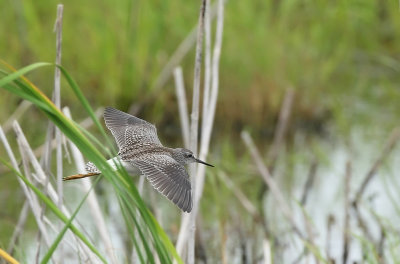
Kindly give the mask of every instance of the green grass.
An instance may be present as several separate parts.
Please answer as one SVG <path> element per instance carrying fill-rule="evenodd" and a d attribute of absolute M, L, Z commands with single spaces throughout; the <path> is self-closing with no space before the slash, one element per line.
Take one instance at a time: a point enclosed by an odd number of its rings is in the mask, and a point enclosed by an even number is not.
<path fill-rule="evenodd" d="M 298 92 L 296 103 L 296 118 L 303 126 L 314 119 L 322 123 L 333 118 L 347 133 L 354 122 L 365 124 L 374 119 L 385 125 L 392 125 L 400 108 L 398 102 L 400 95 L 397 85 L 400 80 L 399 74 L 400 20 L 397 2 L 372 0 L 307 1 L 287 0 L 278 2 L 271 0 L 246 2 L 231 0 L 226 4 L 226 19 L 220 71 L 221 89 L 217 114 L 218 128 L 226 131 L 233 125 L 249 125 L 263 131 L 265 122 L 271 126 L 277 113 L 285 89 L 292 85 Z M 175 99 L 171 94 L 173 90 L 173 81 L 168 82 L 165 88 L 154 92 L 154 84 L 158 76 L 175 49 L 197 22 L 198 3 L 179 0 L 161 1 L 126 0 L 97 2 L 92 0 L 82 3 L 76 0 L 65 2 L 63 40 L 63 64 L 79 83 L 92 106 L 114 105 L 124 110 L 148 97 L 152 98 L 142 110 L 143 116 L 156 120 L 173 119 L 177 111 Z M 56 5 L 48 0 L 40 2 L 16 0 L 11 4 L 7 1 L 0 2 L 0 40 L 0 54 L 3 59 L 18 67 L 38 61 L 55 61 L 55 35 L 52 31 L 56 13 Z M 186 88 L 192 86 L 194 49 L 183 61 Z M 53 82 L 35 74 L 31 79 L 49 92 Z M 1 117 L 6 118 L 12 109 L 1 109 L 5 102 L 16 102 L 15 98 L 0 98 Z M 63 102 L 69 106 L 74 100 L 73 91 L 64 91 Z M 365 111 L 364 102 L 371 108 L 381 111 Z M 383 104 L 387 105 L 385 109 L 378 108 Z"/>

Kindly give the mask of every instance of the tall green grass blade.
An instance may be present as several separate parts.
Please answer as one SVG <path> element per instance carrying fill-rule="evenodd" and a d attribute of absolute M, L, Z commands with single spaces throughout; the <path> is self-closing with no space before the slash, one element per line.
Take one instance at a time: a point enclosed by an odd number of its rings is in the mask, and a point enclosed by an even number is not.
<path fill-rule="evenodd" d="M 129 202 L 125 198 L 127 197 L 123 195 L 120 197 L 124 206 L 125 212 L 127 212 L 130 217 L 128 219 L 124 219 L 127 220 L 132 219 L 132 220 L 137 228 L 137 230 L 141 240 L 146 240 L 146 236 L 145 238 L 143 231 L 141 229 L 136 216 L 135 209 L 129 206 L 127 206 Z M 147 258 L 146 263 L 155 263 L 155 261 L 150 248 L 148 244 L 147 243 L 143 243 L 144 250 L 146 251 Z M 139 253 L 140 251 L 140 247 L 138 246 L 137 245 L 136 249 Z M 133 237 L 134 235 L 134 234 L 133 230 L 131 230 L 132 234 Z"/>
<path fill-rule="evenodd" d="M 0 80 L 0 87 L 3 87 L 5 84 L 10 83 L 15 80 L 19 78 L 29 72 L 42 67 L 47 66 L 51 66 L 54 64 L 50 63 L 43 62 L 39 62 L 27 66 L 19 70 L 9 74 L 7 76 Z M 4 62 L 1 59 L 0 61 L 8 67 L 10 66 Z"/>
<path fill-rule="evenodd" d="M 146 263 L 144 259 L 143 255 L 141 251 L 140 245 L 138 243 L 136 239 L 133 239 L 133 243 L 141 263 Z M 130 223 L 130 218 L 124 207 L 120 209 L 122 210 L 121 211 L 123 216 L 126 223 Z M 131 237 L 135 237 L 134 228 L 133 230 L 133 225 L 128 224 L 127 227 Z M 120 199 L 120 197 L 118 197 L 120 205 L 122 202 Z"/>
<path fill-rule="evenodd" d="M 13 85 L 11 84 L 6 84 L 2 87 L 5 89 L 13 93 L 21 98 L 32 102 L 40 108 L 43 109 L 49 110 L 47 105 L 42 102 L 35 97 L 19 89 L 15 89 L 17 88 Z"/>
<path fill-rule="evenodd" d="M 11 170 L 20 178 L 21 178 L 28 187 L 33 190 L 40 200 L 44 202 L 49 209 L 62 221 L 65 223 L 68 223 L 68 219 L 48 197 L 44 194 L 35 186 L 24 176 L 13 168 L 10 164 L 0 157 L 0 162 L 10 169 Z M 81 232 L 71 223 L 69 225 L 69 229 L 86 245 L 87 245 L 89 249 L 101 259 L 103 263 L 107 263 L 105 259 Z"/>

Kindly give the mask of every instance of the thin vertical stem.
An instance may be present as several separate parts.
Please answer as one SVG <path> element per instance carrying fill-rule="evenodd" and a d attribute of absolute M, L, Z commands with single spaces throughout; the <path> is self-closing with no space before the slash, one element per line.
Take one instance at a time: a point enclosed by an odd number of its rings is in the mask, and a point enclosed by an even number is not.
<path fill-rule="evenodd" d="M 174 75 L 176 91 L 177 98 L 179 110 L 181 125 L 182 133 L 184 141 L 185 148 L 189 148 L 190 143 L 189 119 L 188 114 L 186 97 L 183 78 L 182 69 L 181 67 L 178 67 L 174 69 Z"/>
<path fill-rule="evenodd" d="M 263 250 L 264 264 L 270 264 L 272 263 L 271 258 L 271 250 L 270 241 L 266 238 L 264 238 L 263 243 Z"/>
<path fill-rule="evenodd" d="M 206 0 L 203 0 L 201 5 L 198 26 L 196 49 L 195 63 L 194 74 L 193 95 L 192 106 L 191 123 L 190 140 L 190 148 L 197 156 L 198 148 L 198 134 L 199 112 L 199 105 L 201 73 L 201 69 L 202 53 L 203 45 L 204 23 L 204 19 L 206 7 Z M 196 203 L 193 203 L 193 207 L 192 212 L 190 215 L 189 233 L 188 248 L 188 264 L 194 264 L 195 231 Z M 195 192 L 196 182 L 196 164 L 192 163 L 190 167 L 190 173 L 192 176 L 192 186 L 193 194 L 194 201 L 196 196 Z"/>
<path fill-rule="evenodd" d="M 212 71 L 211 82 L 212 80 L 211 93 L 208 105 L 209 109 L 207 112 L 207 116 L 203 116 L 204 130 L 202 134 L 200 151 L 199 158 L 202 160 L 206 160 L 207 154 L 208 154 L 215 114 L 218 95 L 219 89 L 219 64 L 222 45 L 223 28 L 224 14 L 224 0 L 218 0 L 217 18 L 217 22 L 216 39 L 213 52 L 212 65 Z M 198 183 L 195 187 L 196 187 L 195 194 L 195 204 L 199 204 L 198 203 L 203 191 L 205 172 L 205 167 L 201 166 L 196 176 Z"/>
<path fill-rule="evenodd" d="M 60 130 L 56 127 L 56 136 L 57 148 L 56 152 L 57 168 L 57 190 L 59 199 L 58 204 L 59 208 L 61 208 L 63 203 L 63 187 L 62 176 L 63 171 L 62 162 L 62 149 L 61 134 Z M 63 5 L 59 4 L 57 7 L 57 17 L 55 26 L 56 36 L 56 58 L 55 63 L 60 66 L 61 62 L 62 38 L 62 29 L 63 9 Z M 61 107 L 61 103 L 60 80 L 61 75 L 60 70 L 57 66 L 55 69 L 54 96 L 55 105 L 60 109 Z"/>
<path fill-rule="evenodd" d="M 274 136 L 273 143 L 267 155 L 268 161 L 272 166 L 270 170 L 272 175 L 275 164 L 277 158 L 284 138 L 286 134 L 289 122 L 291 111 L 293 105 L 295 92 L 294 92 L 293 88 L 289 88 L 286 92 L 283 100 L 279 115 L 278 123 L 275 131 Z"/>
<path fill-rule="evenodd" d="M 39 183 L 44 187 L 44 191 L 48 194 L 49 198 L 56 204 L 59 200 L 58 194 L 52 184 L 47 181 L 47 177 L 35 156 L 22 130 L 17 121 L 14 121 L 13 127 L 19 141 L 19 143 L 23 146 L 26 151 L 31 164 L 35 171 L 32 175 L 38 183 Z M 82 251 L 91 259 L 96 258 L 94 254 L 90 251 L 88 247 L 79 240 L 78 240 L 77 244 Z M 60 209 L 67 218 L 72 217 L 65 205 L 61 205 Z"/>
<path fill-rule="evenodd" d="M 210 0 L 206 0 L 206 8 L 204 24 L 205 23 L 204 31 L 205 35 L 205 57 L 204 61 L 205 65 L 204 69 L 204 87 L 202 117 L 203 117 L 202 128 L 202 132 L 203 134 L 205 129 L 205 125 L 204 118 L 209 115 L 208 114 L 209 99 L 211 74 L 211 37 L 210 4 Z"/>
<path fill-rule="evenodd" d="M 195 61 L 194 76 L 193 91 L 192 110 L 191 117 L 190 140 L 190 147 L 193 153 L 197 154 L 198 138 L 199 109 L 200 90 L 201 74 L 202 50 L 204 27 L 204 22 L 205 8 L 206 0 L 202 0 L 202 6 L 201 6 L 199 19 L 198 26 L 197 38 L 196 51 Z M 196 166 L 191 166 L 191 169 L 194 170 Z"/>
<path fill-rule="evenodd" d="M 212 65 L 210 65 L 211 60 L 206 62 L 205 81 L 204 87 L 206 91 L 203 97 L 203 115 L 201 144 L 199 157 L 204 161 L 207 154 L 210 140 L 218 93 L 218 80 L 219 60 L 222 42 L 223 22 L 223 7 L 224 1 L 218 1 L 217 18 L 216 42 L 215 44 Z M 177 252 L 182 256 L 189 232 L 192 236 L 192 240 L 195 230 L 194 222 L 197 214 L 199 197 L 201 197 L 204 184 L 205 169 L 201 165 L 195 175 L 191 170 L 194 206 L 191 215 L 183 215 L 179 234 L 176 246 Z M 204 20 L 207 15 L 210 20 L 204 26 L 210 26 L 209 24 L 213 15 L 209 6 L 209 1 L 205 0 Z M 210 46 L 206 44 L 206 56 L 210 55 Z M 194 259 L 191 254 L 194 254 L 192 252 L 188 252 L 188 256 L 189 260 Z M 193 249 L 194 245 L 189 242 L 189 248 Z M 210 45 L 211 38 L 205 41 Z M 199 30 L 201 27 L 201 21 L 199 21 Z M 212 80 L 212 87 L 209 87 Z M 212 89 L 210 95 L 210 88 Z M 211 30 L 207 34 L 210 34 Z"/>
<path fill-rule="evenodd" d="M 47 230 L 40 216 L 40 212 L 41 210 L 37 198 L 24 182 L 18 177 L 17 179 L 19 182 L 28 202 L 37 223 L 39 229 L 43 236 L 46 246 L 50 246 L 50 240 L 48 235 Z M 14 154 L 9 144 L 1 127 L 0 128 L 0 139 L 3 143 L 12 165 L 16 171 L 20 173 L 20 170 Z M 22 148 L 20 142 L 18 142 L 19 147 Z"/>
<path fill-rule="evenodd" d="M 294 219 L 293 213 L 289 205 L 286 201 L 283 194 L 275 181 L 270 174 L 268 168 L 264 164 L 262 160 L 258 150 L 255 145 L 248 132 L 242 131 L 241 136 L 246 146 L 249 150 L 252 157 L 263 179 L 270 189 L 272 194 L 284 216 L 290 223 L 294 231 L 298 234 L 300 238 L 304 239 L 304 237 L 297 225 Z"/>
<path fill-rule="evenodd" d="M 61 208 L 63 204 L 63 183 L 62 179 L 63 175 L 62 150 L 62 137 L 61 132 L 58 127 L 55 127 L 55 138 L 57 146 L 56 149 L 56 158 L 57 170 L 56 175 L 57 185 L 58 201 L 57 203 L 59 208 Z M 56 58 L 55 62 L 57 65 L 61 65 L 62 37 L 62 27 L 63 9 L 63 5 L 59 4 L 57 7 L 57 16 L 55 25 L 56 39 Z M 61 76 L 59 67 L 55 67 L 54 90 L 54 101 L 57 108 L 61 110 L 61 91 L 60 78 Z M 61 263 L 63 263 L 63 248 L 61 243 L 58 248 L 61 258 Z"/>

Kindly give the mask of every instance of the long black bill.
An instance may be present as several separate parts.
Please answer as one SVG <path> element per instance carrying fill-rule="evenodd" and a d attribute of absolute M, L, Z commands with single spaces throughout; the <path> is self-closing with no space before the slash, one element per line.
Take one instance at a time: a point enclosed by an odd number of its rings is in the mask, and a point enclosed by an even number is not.
<path fill-rule="evenodd" d="M 194 159 L 196 160 L 196 162 L 212 167 L 214 167 L 214 166 L 205 162 L 198 159 Z"/>

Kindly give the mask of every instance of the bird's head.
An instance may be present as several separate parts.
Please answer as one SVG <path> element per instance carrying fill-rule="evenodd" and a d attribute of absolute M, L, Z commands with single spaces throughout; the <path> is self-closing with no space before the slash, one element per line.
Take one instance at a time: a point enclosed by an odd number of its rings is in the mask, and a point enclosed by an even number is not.
<path fill-rule="evenodd" d="M 189 150 L 184 148 L 174 148 L 173 151 L 172 155 L 175 160 L 179 163 L 184 165 L 195 162 L 200 163 L 211 167 L 215 167 L 212 165 L 207 163 L 196 158 L 195 157 L 192 151 Z"/>

